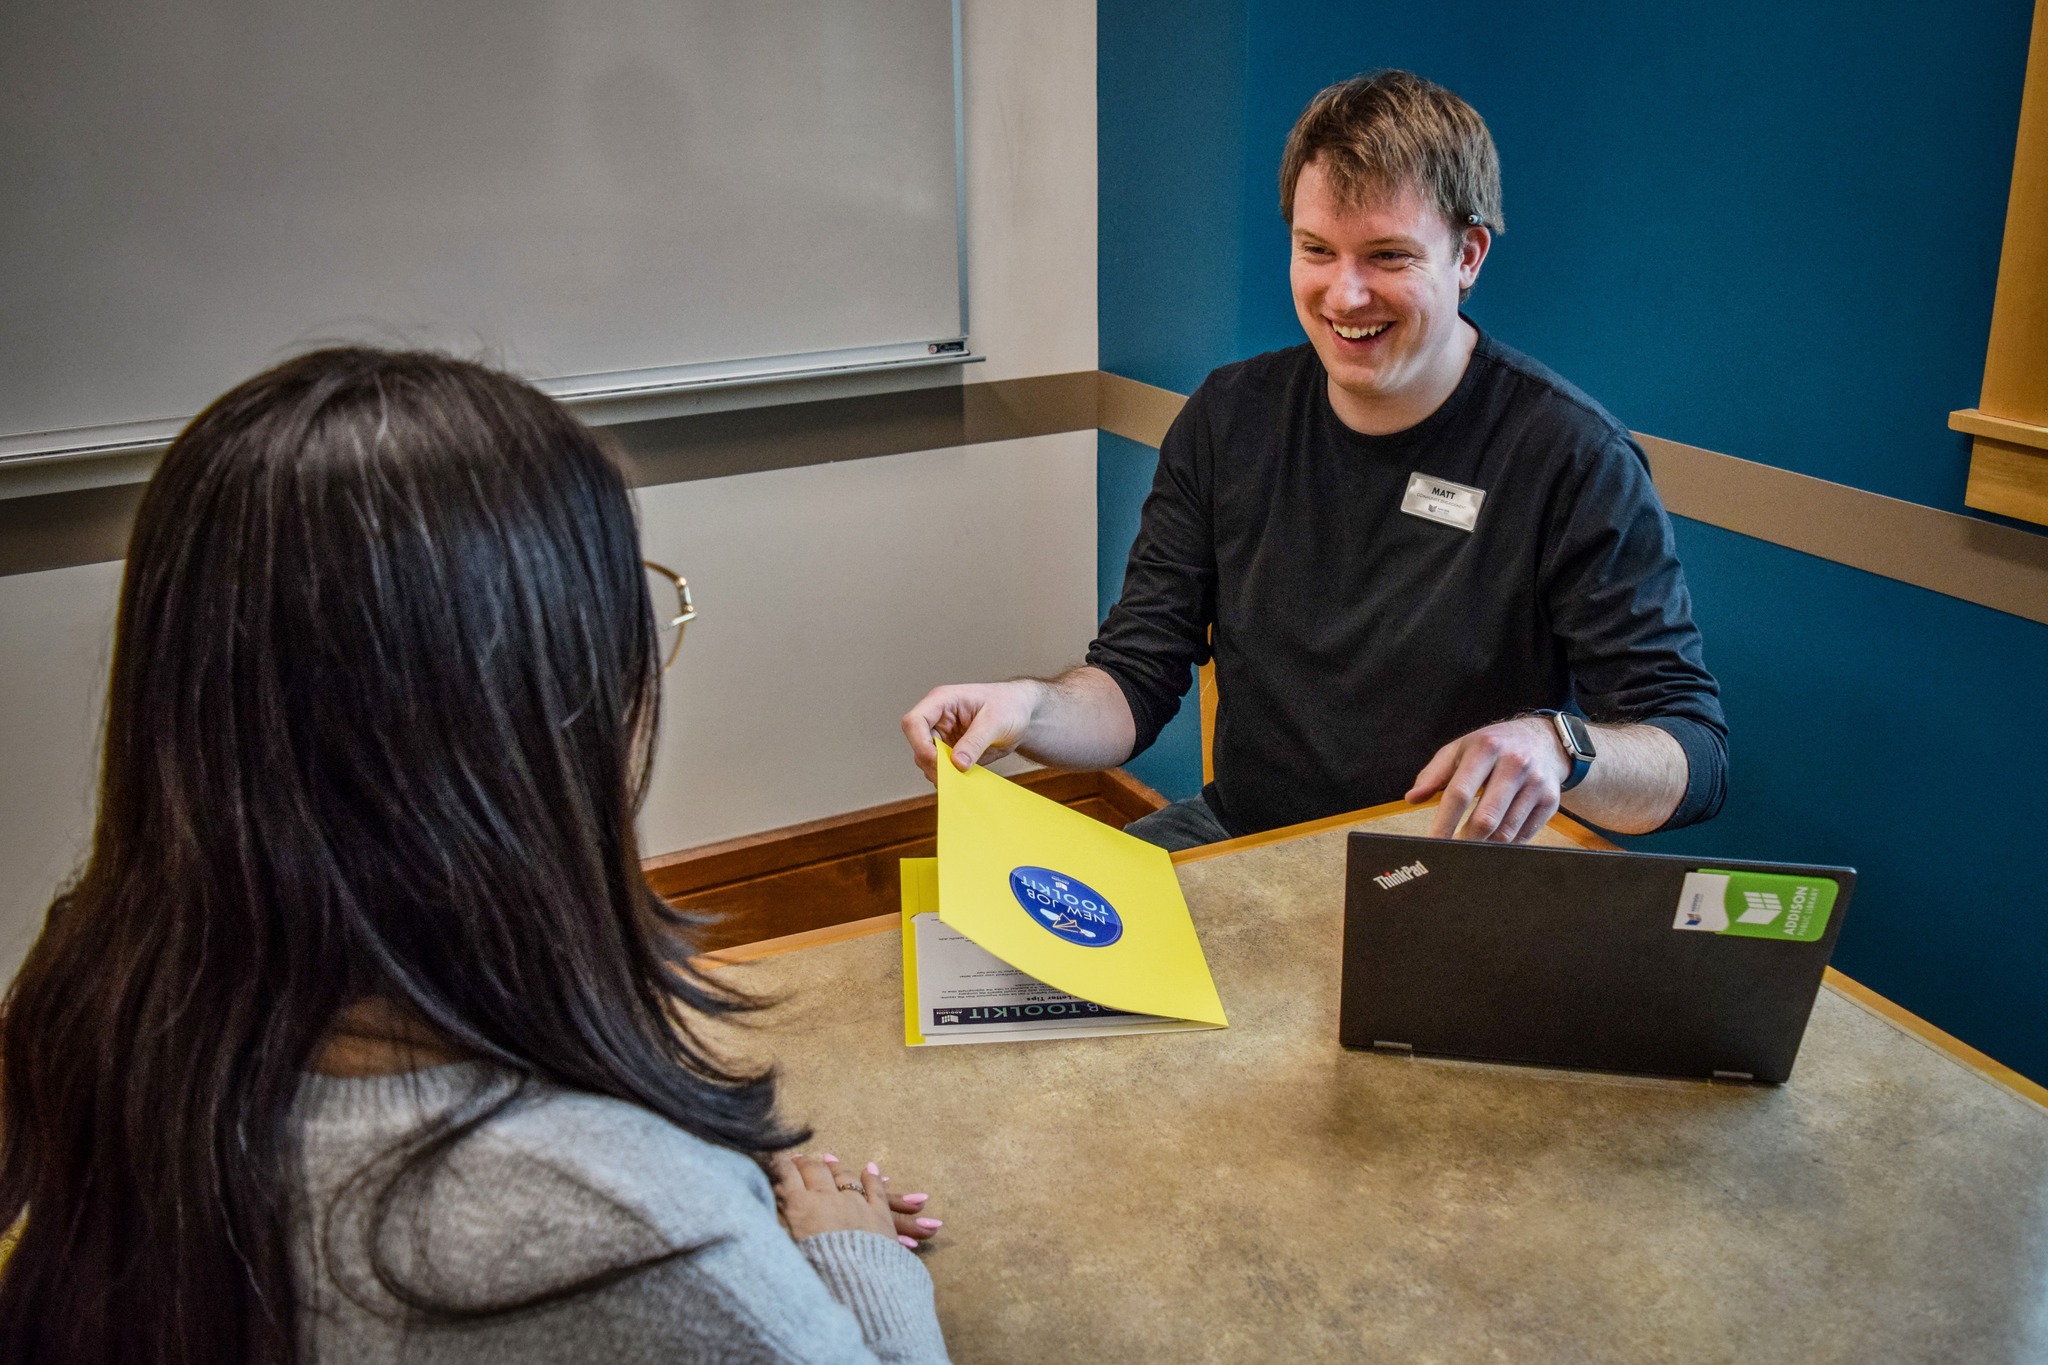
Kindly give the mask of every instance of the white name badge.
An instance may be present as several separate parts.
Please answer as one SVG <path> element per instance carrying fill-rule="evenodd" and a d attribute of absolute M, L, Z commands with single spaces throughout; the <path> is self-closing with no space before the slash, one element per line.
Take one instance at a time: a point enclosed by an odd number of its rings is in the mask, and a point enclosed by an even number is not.
<path fill-rule="evenodd" d="M 1467 532 L 1473 531 L 1486 491 L 1412 472 L 1401 506 L 1401 512 L 1453 526 Z"/>

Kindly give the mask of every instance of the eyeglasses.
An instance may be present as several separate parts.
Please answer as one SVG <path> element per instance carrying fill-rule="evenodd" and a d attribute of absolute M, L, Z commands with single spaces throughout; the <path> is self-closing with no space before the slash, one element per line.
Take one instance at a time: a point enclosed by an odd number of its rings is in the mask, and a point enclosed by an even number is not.
<path fill-rule="evenodd" d="M 656 603 L 658 643 L 662 653 L 662 671 L 669 671 L 678 656 L 685 628 L 696 615 L 688 580 L 670 568 L 650 560 L 643 560 L 643 567 L 647 574 L 650 600 Z M 661 607 L 670 591 L 675 595 L 673 612 L 664 612 Z"/>

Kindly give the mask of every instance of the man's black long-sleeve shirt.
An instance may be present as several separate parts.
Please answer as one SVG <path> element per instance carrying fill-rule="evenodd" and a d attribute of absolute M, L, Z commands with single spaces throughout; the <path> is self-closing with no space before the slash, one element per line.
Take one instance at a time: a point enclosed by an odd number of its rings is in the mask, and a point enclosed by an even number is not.
<path fill-rule="evenodd" d="M 1672 733 L 1688 757 L 1689 783 L 1667 829 L 1712 817 L 1726 792 L 1726 727 L 1715 680 L 1707 671 L 1673 537 L 1642 452 L 1619 422 L 1557 374 L 1482 334 L 1459 387 L 1433 415 L 1406 431 L 1374 437 L 1346 428 L 1328 403 L 1326 373 L 1308 344 L 1223 367 L 1205 379 L 1168 432 L 1117 603 L 1086 657 L 1117 680 L 1131 707 L 1142 752 L 1177 711 L 1195 666 L 1209 658 L 1212 625 L 1219 701 L 1208 800 L 1226 827 L 1239 835 L 1399 799 L 1438 747 L 1474 729 L 1539 708 L 1577 709 L 1595 722 L 1646 722 Z M 1402 511 L 1414 474 L 1484 492 L 1472 530 Z"/>

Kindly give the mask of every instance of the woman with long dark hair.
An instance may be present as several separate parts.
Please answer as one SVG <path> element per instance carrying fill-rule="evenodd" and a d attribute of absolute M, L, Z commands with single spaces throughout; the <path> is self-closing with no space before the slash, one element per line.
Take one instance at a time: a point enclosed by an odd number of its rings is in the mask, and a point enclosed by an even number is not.
<path fill-rule="evenodd" d="M 342 349 L 302 356 L 235 388 L 194 420 L 167 453 L 138 511 L 122 587 L 93 850 L 14 981 L 0 1028 L 0 1224 L 21 1234 L 0 1279 L 0 1357 L 42 1361 L 190 1363 L 374 1360 L 944 1360 L 928 1276 L 906 1243 L 931 1234 L 918 1197 L 891 1200 L 879 1170 L 787 1154 L 802 1136 L 776 1117 L 772 1076 L 725 1062 L 703 1027 L 753 1003 L 690 968 L 687 926 L 642 880 L 633 826 L 651 755 L 662 660 L 623 477 L 588 430 L 531 387 L 484 367 L 425 354 Z"/>

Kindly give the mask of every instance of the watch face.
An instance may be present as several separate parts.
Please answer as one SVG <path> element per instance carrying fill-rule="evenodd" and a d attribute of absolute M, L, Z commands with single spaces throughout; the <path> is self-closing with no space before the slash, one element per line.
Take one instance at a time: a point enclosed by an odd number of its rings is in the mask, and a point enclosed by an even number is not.
<path fill-rule="evenodd" d="M 1561 712 L 1559 718 L 1570 736 L 1573 746 L 1582 757 L 1591 758 L 1597 756 L 1589 730 L 1583 720 L 1577 715 Z"/>

